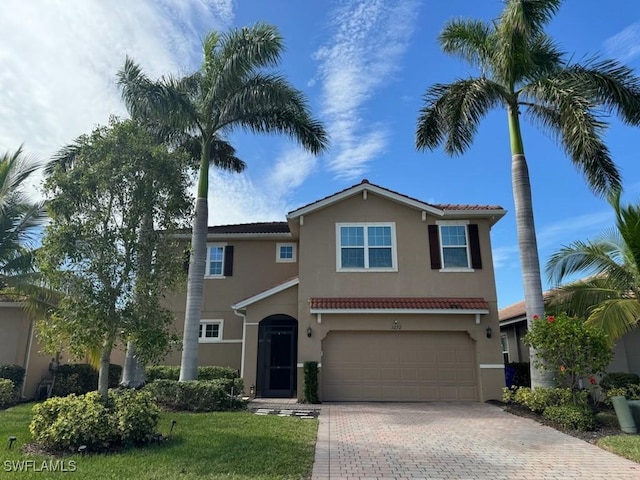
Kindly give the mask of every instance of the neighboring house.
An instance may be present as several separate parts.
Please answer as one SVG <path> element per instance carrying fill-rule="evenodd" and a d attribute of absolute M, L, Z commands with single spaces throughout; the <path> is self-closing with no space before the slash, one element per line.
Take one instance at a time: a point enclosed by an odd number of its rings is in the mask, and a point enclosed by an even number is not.
<path fill-rule="evenodd" d="M 527 323 L 525 309 L 525 302 L 522 301 L 499 310 L 500 333 L 503 356 L 505 364 L 511 362 L 529 362 L 529 348 L 521 341 L 527 332 Z M 640 374 L 640 329 L 637 329 L 623 336 L 616 344 L 613 351 L 614 355 L 612 360 L 607 368 L 607 372 L 630 372 Z"/>
<path fill-rule="evenodd" d="M 45 378 L 50 377 L 49 366 L 52 357 L 38 353 L 40 348 L 35 337 L 34 329 L 35 325 L 31 316 L 26 312 L 21 303 L 5 297 L 0 297 L 0 365 L 7 364 L 18 365 L 26 369 L 26 373 L 20 396 L 24 398 L 33 398 L 39 383 Z"/>
<path fill-rule="evenodd" d="M 248 393 L 251 387 L 261 397 L 302 397 L 304 361 L 315 361 L 320 363 L 320 396 L 323 401 L 482 401 L 501 397 L 504 375 L 500 346 L 495 280 L 491 256 L 490 229 L 506 212 L 501 207 L 474 205 L 434 205 L 364 182 L 290 212 L 285 222 L 210 227 L 198 359 L 200 365 L 226 365 L 239 369 Z M 179 330 L 184 320 L 184 294 L 167 298 L 178 318 Z M 179 363 L 179 352 L 174 352 L 165 363 Z"/>

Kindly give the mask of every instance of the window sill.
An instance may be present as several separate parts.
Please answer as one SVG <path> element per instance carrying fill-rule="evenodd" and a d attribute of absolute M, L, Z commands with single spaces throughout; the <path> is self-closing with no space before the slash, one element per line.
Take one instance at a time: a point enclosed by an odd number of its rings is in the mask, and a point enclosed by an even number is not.
<path fill-rule="evenodd" d="M 439 269 L 439 272 L 451 272 L 466 273 L 470 273 L 475 272 L 475 269 L 471 268 L 465 268 L 457 267 L 455 268 L 445 268 Z"/>
<path fill-rule="evenodd" d="M 223 340 L 218 338 L 212 339 L 204 339 L 200 338 L 198 343 L 204 344 L 211 343 L 219 343 Z"/>
<path fill-rule="evenodd" d="M 225 279 L 228 277 L 221 275 L 206 275 L 205 274 L 204 279 L 209 279 L 216 280 L 221 279 Z"/>
<path fill-rule="evenodd" d="M 346 268 L 342 269 L 337 269 L 338 273 L 346 272 L 351 273 L 359 273 L 376 272 L 380 273 L 381 272 L 393 273 L 399 270 L 396 268 Z"/>

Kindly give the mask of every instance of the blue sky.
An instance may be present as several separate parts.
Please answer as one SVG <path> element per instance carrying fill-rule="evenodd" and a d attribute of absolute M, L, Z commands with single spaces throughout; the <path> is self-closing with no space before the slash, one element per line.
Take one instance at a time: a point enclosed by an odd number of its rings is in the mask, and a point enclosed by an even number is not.
<path fill-rule="evenodd" d="M 290 0 L 110 0 L 68 0 L 61 2 L 2 0 L 0 10 L 0 151 L 11 150 L 23 144 L 26 151 L 44 159 L 79 135 L 107 122 L 110 114 L 126 115 L 114 79 L 127 54 L 137 60 L 151 77 L 190 72 L 200 64 L 200 41 L 208 29 L 223 29 L 264 21 L 278 25 L 287 47 L 279 70 L 297 87 L 305 92 L 315 114 L 324 121 L 333 141 L 330 151 L 315 159 L 286 139 L 237 133 L 231 138 L 249 168 L 243 175 L 211 173 L 210 224 L 284 219 L 286 212 L 365 179 L 383 186 L 429 202 L 499 204 L 509 212 L 491 231 L 499 302 L 501 308 L 523 299 L 510 178 L 510 156 L 505 111 L 495 111 L 486 118 L 471 149 L 461 157 L 449 158 L 441 151 L 418 153 L 414 146 L 414 132 L 422 95 L 429 85 L 477 74 L 469 66 L 440 52 L 436 39 L 444 23 L 452 17 L 469 17 L 490 20 L 498 16 L 503 2 L 496 0 L 354 0 L 305 2 Z M 595 236 L 612 225 L 613 218 L 606 202 L 590 193 L 581 176 L 551 139 L 525 124 L 523 134 L 530 170 L 541 263 L 562 244 Z M 625 1 L 567 0 L 547 30 L 576 61 L 594 55 L 621 60 L 634 68 L 640 68 L 640 3 Z M 636 145 L 640 132 L 613 121 L 606 140 L 623 175 L 626 201 L 640 201 L 640 175 Z"/>

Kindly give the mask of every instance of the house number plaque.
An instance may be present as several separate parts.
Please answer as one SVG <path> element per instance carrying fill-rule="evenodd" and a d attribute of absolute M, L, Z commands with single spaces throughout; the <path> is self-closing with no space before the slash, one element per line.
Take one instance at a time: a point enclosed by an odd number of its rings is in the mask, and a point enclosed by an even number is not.
<path fill-rule="evenodd" d="M 391 328 L 393 330 L 401 330 L 402 327 L 401 326 L 398 322 L 399 321 L 394 321 Z"/>

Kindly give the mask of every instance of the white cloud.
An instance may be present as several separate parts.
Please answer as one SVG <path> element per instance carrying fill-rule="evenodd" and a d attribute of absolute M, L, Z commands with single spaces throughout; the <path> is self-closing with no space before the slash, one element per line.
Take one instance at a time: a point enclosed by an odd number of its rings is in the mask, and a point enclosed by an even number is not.
<path fill-rule="evenodd" d="M 329 163 L 329 168 L 337 177 L 352 179 L 366 171 L 368 162 L 383 151 L 386 145 L 388 134 L 384 126 L 379 124 L 371 126 L 363 121 L 363 112 L 366 102 L 383 86 L 390 81 L 399 68 L 399 63 L 414 29 L 418 3 L 413 0 L 384 1 L 380 0 L 355 0 L 346 3 L 334 11 L 332 18 L 332 39 L 315 53 L 315 58 L 320 62 L 318 80 L 322 86 L 323 114 L 327 122 L 334 154 Z"/>
<path fill-rule="evenodd" d="M 200 32 L 216 27 L 228 27 L 233 18 L 232 0 L 139 0 L 132 2 L 125 0 L 67 0 L 60 2 L 5 0 L 0 3 L 0 136 L 0 150 L 12 150 L 24 142 L 26 151 L 48 156 L 83 133 L 88 133 L 95 125 L 106 123 L 110 114 L 125 115 L 115 80 L 116 71 L 122 66 L 126 54 L 135 58 L 152 78 L 171 72 L 179 73 L 195 68 L 200 57 Z"/>
<path fill-rule="evenodd" d="M 637 57 L 640 53 L 640 22 L 637 22 L 630 25 L 615 35 L 605 40 L 604 47 L 607 53 L 611 56 L 623 62 L 627 62 Z"/>

